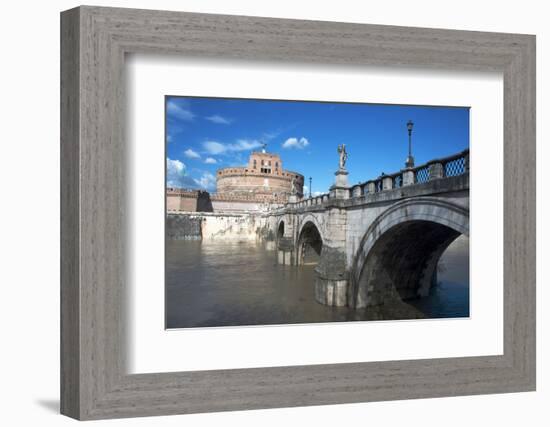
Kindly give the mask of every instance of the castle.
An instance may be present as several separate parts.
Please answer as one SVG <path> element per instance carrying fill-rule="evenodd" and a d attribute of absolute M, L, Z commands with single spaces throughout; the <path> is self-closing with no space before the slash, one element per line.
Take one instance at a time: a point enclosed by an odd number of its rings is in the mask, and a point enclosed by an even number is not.
<path fill-rule="evenodd" d="M 261 152 L 251 152 L 247 166 L 222 168 L 216 172 L 216 193 L 210 195 L 207 191 L 172 188 L 167 188 L 167 211 L 208 212 L 228 212 L 263 211 L 274 205 L 281 205 L 287 202 L 292 193 L 300 199 L 303 195 L 304 176 L 296 172 L 284 170 L 280 155 L 266 152 L 265 145 Z"/>

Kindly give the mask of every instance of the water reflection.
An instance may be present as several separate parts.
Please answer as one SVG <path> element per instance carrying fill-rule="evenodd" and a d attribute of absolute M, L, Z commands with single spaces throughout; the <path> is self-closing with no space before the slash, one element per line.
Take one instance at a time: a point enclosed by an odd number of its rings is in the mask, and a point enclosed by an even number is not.
<path fill-rule="evenodd" d="M 265 251 L 262 246 L 254 243 L 236 242 L 166 241 L 166 328 L 304 323 L 363 320 L 409 319 L 431 317 L 463 317 L 469 315 L 468 238 L 459 237 L 443 254 L 439 276 L 440 282 L 433 290 L 429 297 L 407 302 L 397 301 L 391 304 L 359 310 L 342 307 L 327 307 L 316 302 L 314 296 L 314 265 L 310 264 L 298 267 L 278 265 L 274 252 Z"/>

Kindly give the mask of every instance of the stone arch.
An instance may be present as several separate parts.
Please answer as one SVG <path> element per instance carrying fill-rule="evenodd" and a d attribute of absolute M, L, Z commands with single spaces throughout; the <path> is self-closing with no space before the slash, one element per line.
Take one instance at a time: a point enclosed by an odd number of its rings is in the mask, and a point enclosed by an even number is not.
<path fill-rule="evenodd" d="M 462 234 L 469 237 L 469 212 L 467 208 L 441 199 L 427 197 L 423 198 L 405 200 L 394 205 L 377 217 L 367 230 L 362 239 L 353 261 L 350 273 L 350 284 L 349 305 L 359 308 L 365 306 L 382 304 L 385 299 L 398 297 L 402 299 L 407 299 L 425 295 L 431 286 L 439 258 L 452 241 Z"/>
<path fill-rule="evenodd" d="M 306 261 L 306 257 L 310 259 L 311 262 L 318 262 L 321 256 L 324 240 L 318 223 L 314 217 L 309 215 L 301 222 L 296 241 L 296 265 L 302 265 Z"/>
<path fill-rule="evenodd" d="M 317 229 L 320 235 L 323 242 L 325 241 L 323 230 L 316 216 L 315 216 L 310 213 L 300 218 L 299 223 L 297 229 L 296 239 L 298 239 L 303 230 L 304 226 L 309 222 L 311 222 Z"/>
<path fill-rule="evenodd" d="M 276 232 L 276 240 L 278 241 L 282 238 L 284 237 L 285 229 L 285 223 L 284 219 L 282 219 L 278 222 Z"/>

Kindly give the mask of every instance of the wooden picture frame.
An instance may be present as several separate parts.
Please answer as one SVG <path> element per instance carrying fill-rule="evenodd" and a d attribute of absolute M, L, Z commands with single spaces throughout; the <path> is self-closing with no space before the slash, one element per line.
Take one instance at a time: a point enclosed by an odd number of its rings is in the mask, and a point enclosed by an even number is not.
<path fill-rule="evenodd" d="M 535 36 L 527 35 L 445 30 L 174 12 L 92 7 L 84 6 L 61 13 L 61 413 L 80 420 L 220 411 L 526 391 L 535 389 Z M 125 279 L 127 270 L 125 213 L 124 64 L 125 53 L 154 53 L 217 57 L 355 65 L 413 66 L 455 70 L 486 70 L 503 72 L 504 83 L 504 328 L 503 355 L 414 360 L 128 375 L 126 371 Z"/>

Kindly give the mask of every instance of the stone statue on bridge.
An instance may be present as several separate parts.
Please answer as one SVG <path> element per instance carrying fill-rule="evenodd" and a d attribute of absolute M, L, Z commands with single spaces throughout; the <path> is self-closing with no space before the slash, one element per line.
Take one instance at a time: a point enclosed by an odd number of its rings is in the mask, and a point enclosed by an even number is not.
<path fill-rule="evenodd" d="M 345 167 L 348 156 L 346 149 L 345 144 L 339 144 L 337 150 L 339 157 L 339 168 L 335 173 L 336 177 L 335 184 L 330 187 L 330 197 L 333 198 L 344 198 L 344 199 L 349 197 L 349 189 L 348 182 L 347 178 L 348 172 Z"/>
<path fill-rule="evenodd" d="M 291 187 L 290 194 L 292 195 L 296 195 L 297 191 L 296 184 L 296 178 L 294 177 L 292 177 L 291 182 Z"/>
<path fill-rule="evenodd" d="M 296 181 L 296 177 L 293 176 L 291 180 L 290 187 L 290 193 L 289 200 L 287 200 L 291 203 L 296 203 L 297 201 L 297 192 Z"/>
<path fill-rule="evenodd" d="M 344 170 L 345 168 L 345 164 L 347 160 L 348 156 L 346 149 L 345 144 L 339 144 L 338 147 L 337 151 L 339 155 L 339 169 Z"/>

